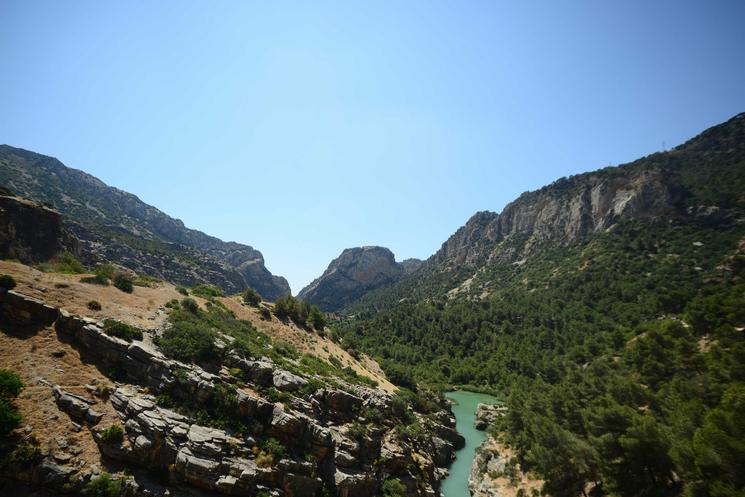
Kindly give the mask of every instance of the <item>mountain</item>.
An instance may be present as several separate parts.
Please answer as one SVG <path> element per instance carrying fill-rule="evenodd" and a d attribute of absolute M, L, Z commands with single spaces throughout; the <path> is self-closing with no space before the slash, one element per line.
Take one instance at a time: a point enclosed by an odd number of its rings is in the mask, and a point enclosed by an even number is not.
<path fill-rule="evenodd" d="M 365 246 L 345 249 L 337 258 L 332 261 L 322 275 L 299 292 L 298 298 L 318 306 L 321 310 L 330 311 L 335 311 L 356 300 L 371 291 L 395 282 L 405 275 L 412 273 L 421 265 L 421 261 L 414 259 L 410 259 L 397 263 L 393 253 L 387 248 L 375 246 Z"/>
<path fill-rule="evenodd" d="M 368 293 L 345 309 L 336 331 L 347 350 L 363 350 L 376 357 L 393 382 L 448 388 L 456 385 L 495 392 L 507 401 L 506 415 L 495 420 L 490 431 L 498 436 L 489 443 L 507 445 L 489 455 L 489 445 L 482 448 L 480 461 L 498 460 L 504 449 L 516 454 L 511 471 L 531 472 L 545 482 L 542 490 L 555 497 L 588 494 L 627 496 L 650 495 L 735 495 L 744 490 L 741 408 L 745 408 L 745 301 L 745 114 L 740 114 L 669 151 L 652 154 L 628 164 L 564 178 L 536 191 L 525 193 L 498 213 L 478 212 L 415 272 L 393 284 Z M 474 469 L 474 489 L 488 481 L 484 467 Z M 489 471 L 496 481 L 502 473 Z"/>
<path fill-rule="evenodd" d="M 226 242 L 187 227 L 180 221 L 143 202 L 136 196 L 109 186 L 89 174 L 67 167 L 57 159 L 5 145 L 0 145 L 0 184 L 18 195 L 51 206 L 63 215 L 69 228 L 81 242 L 82 249 L 100 259 L 118 263 L 135 271 L 179 283 L 190 285 L 199 281 L 206 281 L 217 285 L 229 292 L 237 292 L 250 286 L 270 301 L 291 291 L 285 278 L 273 275 L 266 269 L 262 253 L 249 246 L 234 242 Z"/>

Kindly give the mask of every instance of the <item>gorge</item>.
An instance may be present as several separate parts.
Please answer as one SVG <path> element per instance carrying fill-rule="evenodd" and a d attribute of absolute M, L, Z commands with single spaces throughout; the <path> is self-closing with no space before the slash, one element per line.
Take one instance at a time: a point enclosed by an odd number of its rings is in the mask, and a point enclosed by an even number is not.
<path fill-rule="evenodd" d="M 0 147 L 0 361 L 4 430 L 0 439 L 1 491 L 91 494 L 104 487 L 107 496 L 242 495 L 249 497 L 436 497 L 544 495 L 563 497 L 586 495 L 675 497 L 736 495 L 742 488 L 742 410 L 745 405 L 745 195 L 745 114 L 739 114 L 676 147 L 626 164 L 561 179 L 510 202 L 501 212 L 477 212 L 427 259 L 397 262 L 391 250 L 371 245 L 344 250 L 314 282 L 293 298 L 285 279 L 269 273 L 258 250 L 197 232 L 132 196 L 46 156 L 7 146 Z M 479 410 L 479 431 L 473 426 L 476 406 L 496 399 L 468 390 L 498 392 L 504 408 Z"/>

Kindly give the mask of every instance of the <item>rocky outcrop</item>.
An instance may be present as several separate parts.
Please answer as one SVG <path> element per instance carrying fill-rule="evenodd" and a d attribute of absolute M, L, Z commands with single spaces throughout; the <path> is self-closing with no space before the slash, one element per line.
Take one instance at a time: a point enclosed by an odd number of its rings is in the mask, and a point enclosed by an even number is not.
<path fill-rule="evenodd" d="M 13 291 L 0 291 L 0 320 L 22 326 L 47 326 L 53 323 L 60 339 L 80 350 L 81 357 L 96 364 L 103 371 L 116 371 L 117 386 L 107 401 L 85 398 L 49 383 L 59 409 L 92 433 L 103 455 L 130 468 L 141 468 L 169 475 L 168 480 L 216 494 L 254 496 L 263 491 L 279 497 L 311 497 L 327 491 L 342 496 L 379 496 L 382 483 L 389 478 L 399 479 L 407 489 L 407 495 L 433 497 L 455 450 L 464 440 L 454 429 L 452 416 L 446 411 L 419 417 L 423 432 L 415 438 L 403 438 L 395 428 L 391 394 L 335 377 L 330 384 L 307 395 L 297 393 L 319 378 L 281 368 L 267 357 L 245 358 L 228 352 L 222 365 L 231 365 L 231 373 L 224 367 L 215 372 L 167 358 L 152 343 L 152 331 L 146 330 L 143 339 L 130 342 L 106 334 L 97 321 L 75 316 Z M 61 458 L 41 461 L 28 480 L 57 488 L 75 488 L 94 477 Z M 108 402 L 119 418 L 124 437 L 111 436 L 110 423 L 101 423 L 100 402 Z M 283 403 L 271 402 L 256 392 L 271 387 L 290 393 Z M 130 495 L 153 495 L 130 480 L 127 485 Z M 182 413 L 160 404 L 160 395 L 181 406 Z M 376 411 L 379 421 L 364 429 L 367 413 Z M 219 415 L 223 421 L 219 428 L 204 424 Z"/>
<path fill-rule="evenodd" d="M 92 258 L 114 262 L 140 273 L 187 285 L 205 281 L 219 285 L 227 292 L 238 292 L 248 287 L 253 288 L 269 301 L 291 292 L 286 279 L 271 274 L 266 268 L 261 252 L 249 246 L 233 242 L 226 242 L 184 226 L 182 221 L 170 217 L 131 194 L 108 186 L 96 178 L 81 171 L 66 167 L 57 159 L 6 145 L 0 145 L 0 184 L 29 199 L 50 205 L 64 216 L 66 225 L 81 242 L 81 249 Z M 30 231 L 43 225 L 25 224 L 22 217 L 13 216 L 14 223 L 26 225 Z M 2 217 L 0 213 L 0 230 L 2 230 Z"/>
<path fill-rule="evenodd" d="M 643 169 L 636 171 L 625 171 L 589 173 L 559 180 L 537 191 L 524 194 L 506 206 L 501 213 L 479 212 L 444 243 L 441 248 L 426 264 L 430 267 L 444 264 L 451 267 L 474 266 L 492 261 L 512 262 L 529 255 L 544 243 L 565 244 L 576 243 L 592 233 L 606 230 L 621 218 L 639 218 L 676 215 L 679 192 L 663 171 Z"/>
<path fill-rule="evenodd" d="M 96 425 L 101 419 L 103 415 L 94 409 L 90 401 L 80 396 L 64 391 L 60 386 L 53 386 L 53 393 L 57 404 L 62 411 L 67 413 L 72 417 L 80 421 L 83 421 L 91 425 Z"/>
<path fill-rule="evenodd" d="M 714 223 L 731 215 L 740 216 L 710 203 L 708 195 L 702 188 L 701 171 L 712 167 L 712 177 L 728 174 L 727 169 L 740 167 L 742 155 L 745 151 L 745 118 L 740 114 L 728 121 L 712 128 L 671 151 L 652 155 L 618 167 L 612 167 L 560 179 L 538 190 L 524 193 L 504 208 L 501 213 L 486 211 L 476 213 L 460 228 L 444 242 L 439 250 L 425 262 L 417 274 L 432 287 L 445 278 L 437 276 L 446 273 L 458 275 L 448 283 L 457 285 L 443 290 L 460 294 L 460 284 L 468 285 L 472 276 L 485 266 L 503 263 L 519 264 L 543 248 L 567 246 L 585 241 L 595 234 L 609 230 L 622 220 L 677 219 L 694 219 L 698 222 Z M 739 191 L 734 191 L 723 204 L 731 206 L 737 203 Z M 470 289 L 472 295 L 480 295 L 484 290 L 484 286 L 474 285 Z"/>
<path fill-rule="evenodd" d="M 360 247 L 345 249 L 338 257 L 331 262 L 326 270 L 322 275 L 300 291 L 298 295 L 300 299 L 316 305 L 322 310 L 329 311 L 335 311 L 360 298 L 367 293 L 381 287 L 395 283 L 405 275 L 415 271 L 422 262 L 415 259 L 409 259 L 401 263 L 397 263 L 392 252 L 388 248 L 373 246 Z"/>
<path fill-rule="evenodd" d="M 75 253 L 79 250 L 77 240 L 65 227 L 61 216 L 53 210 L 21 198 L 9 196 L 0 196 L 0 257 L 5 258 L 17 259 L 25 263 L 35 263 L 48 260 L 60 252 L 65 251 Z"/>
<path fill-rule="evenodd" d="M 507 413 L 507 406 L 494 405 L 479 403 L 477 407 L 474 422 L 474 427 L 479 430 L 484 430 L 495 421 L 498 417 L 503 416 Z"/>

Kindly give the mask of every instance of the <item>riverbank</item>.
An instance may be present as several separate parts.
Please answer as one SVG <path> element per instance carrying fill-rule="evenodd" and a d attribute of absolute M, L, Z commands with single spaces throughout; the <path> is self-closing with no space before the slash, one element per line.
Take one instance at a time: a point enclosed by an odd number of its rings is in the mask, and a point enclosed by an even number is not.
<path fill-rule="evenodd" d="M 529 473 L 522 472 L 519 463 L 515 461 L 513 451 L 500 443 L 492 437 L 487 435 L 486 439 L 476 450 L 468 482 L 468 488 L 472 497 L 516 497 L 521 494 L 527 497 L 540 495 L 540 491 L 543 484 L 541 480 L 534 479 Z"/>
<path fill-rule="evenodd" d="M 490 395 L 462 390 L 445 393 L 445 397 L 453 402 L 452 410 L 456 420 L 456 430 L 467 440 L 464 448 L 456 452 L 456 459 L 450 467 L 448 476 L 443 482 L 440 490 L 444 497 L 470 497 L 468 486 L 472 463 L 476 454 L 476 450 L 487 438 L 486 433 L 475 428 L 474 424 L 476 409 L 479 403 L 494 404 L 498 403 L 498 399 Z"/>

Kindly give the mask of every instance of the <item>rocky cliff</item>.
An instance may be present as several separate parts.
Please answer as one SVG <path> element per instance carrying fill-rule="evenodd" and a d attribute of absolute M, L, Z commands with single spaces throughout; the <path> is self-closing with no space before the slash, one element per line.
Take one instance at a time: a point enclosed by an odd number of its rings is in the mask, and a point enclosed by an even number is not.
<path fill-rule="evenodd" d="M 498 213 L 486 211 L 476 213 L 425 262 L 421 275 L 453 270 L 472 271 L 491 263 L 518 263 L 543 248 L 565 246 L 581 242 L 596 233 L 612 229 L 620 220 L 662 218 L 671 220 L 691 217 L 709 218 L 713 223 L 730 215 L 726 207 L 736 204 L 741 197 L 735 181 L 727 182 L 727 178 L 736 178 L 741 162 L 745 139 L 745 114 L 739 114 L 730 120 L 709 130 L 668 152 L 656 153 L 628 164 L 563 178 L 536 191 L 524 193 Z"/>
<path fill-rule="evenodd" d="M 34 263 L 47 260 L 62 251 L 78 253 L 78 243 L 74 236 L 64 227 L 62 218 L 58 213 L 44 206 L 14 196 L 0 196 L 0 257 L 20 260 L 29 263 Z"/>
<path fill-rule="evenodd" d="M 104 259 L 121 264 L 138 272 L 188 285 L 201 281 L 207 281 L 218 285 L 228 292 L 237 292 L 251 286 L 270 301 L 291 291 L 285 278 L 273 275 L 266 269 L 262 253 L 249 246 L 233 242 L 226 242 L 196 230 L 185 227 L 182 221 L 172 218 L 134 195 L 108 186 L 96 178 L 81 171 L 69 168 L 54 158 L 0 144 L 0 184 L 29 199 L 49 205 L 61 213 L 68 223 L 68 227 L 82 242 L 84 249 Z"/>
<path fill-rule="evenodd" d="M 327 311 L 335 311 L 356 300 L 374 290 L 393 283 L 399 280 L 405 275 L 414 272 L 422 262 L 414 258 L 397 263 L 393 253 L 387 248 L 375 246 L 367 246 L 346 249 L 335 259 L 331 262 L 326 270 L 322 275 L 300 291 L 298 297 L 317 306 L 321 309 Z"/>

